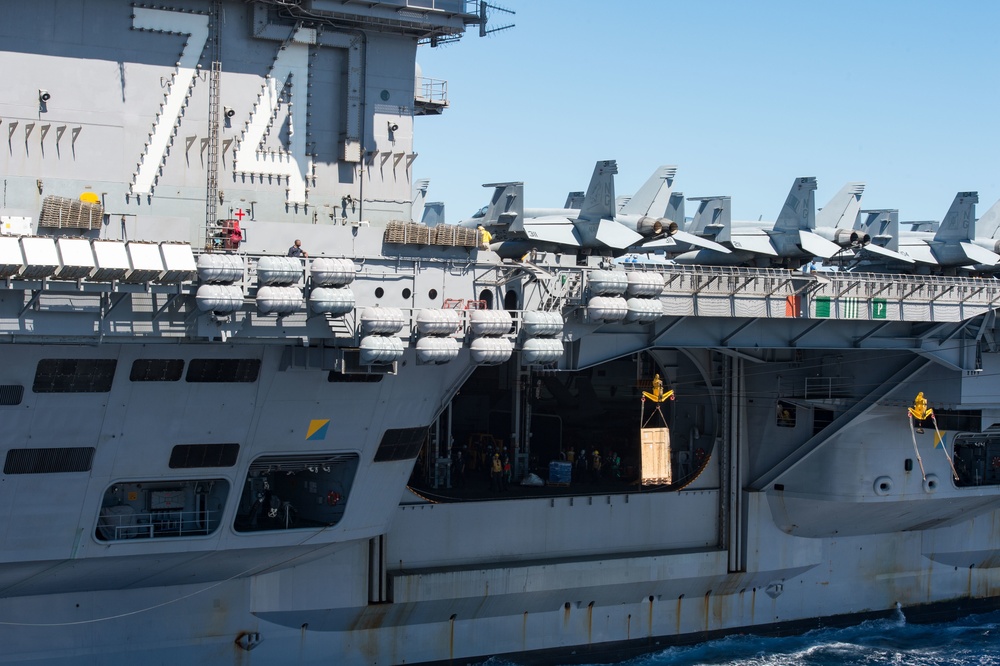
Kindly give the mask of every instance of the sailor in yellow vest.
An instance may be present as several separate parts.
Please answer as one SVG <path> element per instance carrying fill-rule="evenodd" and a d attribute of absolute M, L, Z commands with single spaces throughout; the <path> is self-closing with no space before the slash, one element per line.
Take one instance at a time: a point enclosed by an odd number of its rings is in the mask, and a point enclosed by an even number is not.
<path fill-rule="evenodd" d="M 477 228 L 479 235 L 479 249 L 484 250 L 489 249 L 489 245 L 492 240 L 492 235 L 482 224 L 478 224 Z"/>
<path fill-rule="evenodd" d="M 494 453 L 491 465 L 491 489 L 495 492 L 500 492 L 502 488 L 503 465 L 499 453 Z"/>
<path fill-rule="evenodd" d="M 594 449 L 592 452 L 592 481 L 596 483 L 601 479 L 602 461 L 598 450 Z"/>

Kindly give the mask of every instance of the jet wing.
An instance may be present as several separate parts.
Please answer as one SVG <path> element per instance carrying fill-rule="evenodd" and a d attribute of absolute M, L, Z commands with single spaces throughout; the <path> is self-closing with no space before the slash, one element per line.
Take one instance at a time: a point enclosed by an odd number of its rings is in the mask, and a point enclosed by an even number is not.
<path fill-rule="evenodd" d="M 915 263 L 914 259 L 910 257 L 881 246 L 871 243 L 861 248 L 860 252 L 870 252 L 881 256 L 887 258 L 908 263 Z"/>
<path fill-rule="evenodd" d="M 622 225 L 612 220 L 605 219 L 601 219 L 597 225 L 596 234 L 596 240 L 606 246 L 616 249 L 624 249 L 642 241 L 644 237 Z"/>
<path fill-rule="evenodd" d="M 690 233 L 678 230 L 671 237 L 678 241 L 687 243 L 691 245 L 727 254 L 732 252 L 731 250 L 716 242 Z"/>
<path fill-rule="evenodd" d="M 553 243 L 575 247 L 579 247 L 581 243 L 575 232 L 575 227 L 572 221 L 566 217 L 559 220 L 548 220 L 544 222 L 525 220 L 523 224 L 523 230 L 529 239 L 533 240 Z"/>
<path fill-rule="evenodd" d="M 935 257 L 930 246 L 924 243 L 919 244 L 900 246 L 900 252 L 905 255 L 910 257 L 917 262 L 932 265 L 938 265 L 939 263 Z"/>
<path fill-rule="evenodd" d="M 991 266 L 995 265 L 1000 259 L 1000 255 L 974 244 L 967 242 L 961 242 L 960 245 L 967 257 L 975 263 Z"/>
<path fill-rule="evenodd" d="M 778 253 L 771 242 L 770 237 L 764 234 L 756 235 L 745 235 L 733 234 L 730 239 L 730 243 L 735 249 L 748 251 L 757 254 L 762 254 L 772 256 L 778 256 Z"/>
<path fill-rule="evenodd" d="M 830 258 L 841 252 L 842 248 L 838 245 L 814 233 L 800 229 L 799 234 L 800 245 L 804 251 L 817 257 Z"/>

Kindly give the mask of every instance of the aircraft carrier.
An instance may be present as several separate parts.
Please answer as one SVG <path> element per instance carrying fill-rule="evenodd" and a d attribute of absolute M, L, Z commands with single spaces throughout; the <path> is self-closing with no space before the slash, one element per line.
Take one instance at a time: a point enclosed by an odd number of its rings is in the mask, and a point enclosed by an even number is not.
<path fill-rule="evenodd" d="M 779 268 L 610 262 L 599 253 L 540 251 L 522 260 L 500 259 L 471 228 L 413 223 L 414 118 L 447 113 L 447 85 L 415 70 L 417 50 L 490 30 L 485 2 L 459 0 L 82 2 L 38 1 L 7 7 L 0 28 L 0 176 L 0 410 L 4 431 L 0 485 L 0 663 L 322 664 L 470 663 L 498 654 L 512 660 L 602 660 L 730 632 L 784 632 L 897 612 L 928 617 L 996 607 L 1000 598 L 1000 413 L 996 322 L 1000 282 L 973 276 L 806 273 Z M 494 477 L 492 453 L 506 463 Z"/>

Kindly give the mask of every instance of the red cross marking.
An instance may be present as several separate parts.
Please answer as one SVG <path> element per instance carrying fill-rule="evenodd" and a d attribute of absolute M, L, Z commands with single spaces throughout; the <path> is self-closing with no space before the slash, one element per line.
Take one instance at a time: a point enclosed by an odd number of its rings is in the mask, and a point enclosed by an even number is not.
<path fill-rule="evenodd" d="M 242 222 L 242 218 L 247 214 L 243 212 L 242 208 L 239 208 L 234 215 L 240 222 Z"/>

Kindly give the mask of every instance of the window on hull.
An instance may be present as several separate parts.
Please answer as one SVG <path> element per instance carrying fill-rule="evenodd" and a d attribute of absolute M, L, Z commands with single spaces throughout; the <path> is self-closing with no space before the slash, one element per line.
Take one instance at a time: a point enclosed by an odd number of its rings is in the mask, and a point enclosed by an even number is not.
<path fill-rule="evenodd" d="M 218 530 L 229 492 L 229 482 L 223 479 L 186 479 L 188 480 L 126 481 L 114 484 L 105 491 L 96 531 L 97 540 L 108 541 L 204 536 Z"/>
<path fill-rule="evenodd" d="M 980 430 L 982 421 L 982 412 L 979 410 L 954 410 L 934 409 L 934 414 L 937 424 L 938 429 L 942 431 L 957 431 L 976 432 Z"/>
<path fill-rule="evenodd" d="M 338 524 L 344 515 L 358 466 L 358 455 L 352 453 L 290 456 L 266 456 L 258 458 L 251 464 L 238 507 L 234 527 L 237 532 L 256 532 L 295 529 L 321 528 Z"/>
<path fill-rule="evenodd" d="M 795 404 L 780 400 L 776 404 L 776 426 L 783 427 L 794 428 L 796 424 L 797 409 Z"/>
<path fill-rule="evenodd" d="M 1000 485 L 1000 433 L 969 433 L 957 435 L 954 440 L 954 465 L 959 477 L 956 486 L 971 486 Z"/>
<path fill-rule="evenodd" d="M 411 428 L 389 429 L 384 433 L 374 458 L 374 462 L 381 462 L 413 459 L 417 457 L 423 444 L 426 440 L 429 430 L 429 426 Z"/>
<path fill-rule="evenodd" d="M 178 381 L 183 377 L 184 359 L 138 359 L 133 362 L 130 373 L 130 381 L 137 382 L 144 381 Z"/>
<path fill-rule="evenodd" d="M 34 393 L 93 393 L 110 392 L 117 364 L 117 359 L 43 359 L 38 362 L 32 389 Z"/>
<path fill-rule="evenodd" d="M 257 381 L 261 365 L 261 360 L 250 358 L 243 359 L 223 358 L 199 358 L 190 360 L 185 378 L 188 383 L 252 383 Z"/>
<path fill-rule="evenodd" d="M 169 467 L 173 469 L 186 468 L 231 467 L 237 463 L 240 444 L 232 443 L 227 444 L 194 444 L 178 445 L 173 447 L 169 461 Z"/>

